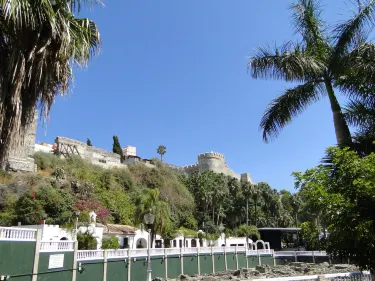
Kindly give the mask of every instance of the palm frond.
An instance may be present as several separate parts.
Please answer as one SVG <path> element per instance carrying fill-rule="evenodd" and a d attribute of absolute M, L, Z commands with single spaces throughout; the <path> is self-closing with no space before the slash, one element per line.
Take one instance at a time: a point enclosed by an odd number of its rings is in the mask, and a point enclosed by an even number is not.
<path fill-rule="evenodd" d="M 325 24 L 321 17 L 321 10 L 319 1 L 313 0 L 299 0 L 298 2 L 291 5 L 292 15 L 292 23 L 295 29 L 295 32 L 301 34 L 306 45 L 307 50 L 313 55 L 315 55 L 321 58 L 325 56 L 326 50 L 330 46 L 326 42 L 323 32 L 324 32 Z"/>
<path fill-rule="evenodd" d="M 339 60 L 339 64 L 340 66 L 334 69 L 338 78 L 335 82 L 342 92 L 351 98 L 359 96 L 363 99 L 366 96 L 372 96 L 375 92 L 375 44 L 371 43 L 364 43 Z"/>
<path fill-rule="evenodd" d="M 332 58 L 332 63 L 335 64 L 339 58 L 348 53 L 354 48 L 358 45 L 358 34 L 362 34 L 362 37 L 366 37 L 373 30 L 375 22 L 375 0 L 370 0 L 367 4 L 360 7 L 358 13 L 354 14 L 354 16 L 341 24 L 337 25 L 334 30 L 335 36 L 337 39 L 333 49 Z"/>
<path fill-rule="evenodd" d="M 266 143 L 277 137 L 281 130 L 292 121 L 292 119 L 302 113 L 308 106 L 317 101 L 324 95 L 326 94 L 323 81 L 315 81 L 313 82 L 307 82 L 306 84 L 300 85 L 292 89 L 288 89 L 285 93 L 272 101 L 268 106 L 262 118 L 260 125 L 261 130 L 263 130 L 263 139 Z"/>
<path fill-rule="evenodd" d="M 283 45 L 279 48 L 272 49 L 270 48 L 259 48 L 250 58 L 247 68 L 251 73 L 252 77 L 256 79 L 260 78 L 267 79 L 279 79 L 289 81 L 294 81 L 303 82 L 309 79 L 314 79 L 322 76 L 324 69 L 324 65 L 313 57 L 305 53 L 302 46 L 293 44 L 289 42 Z"/>
<path fill-rule="evenodd" d="M 350 100 L 346 105 L 344 109 L 345 118 L 350 125 L 364 127 L 374 126 L 375 122 L 375 96 L 371 101 L 369 100 L 365 101 L 359 100 Z"/>

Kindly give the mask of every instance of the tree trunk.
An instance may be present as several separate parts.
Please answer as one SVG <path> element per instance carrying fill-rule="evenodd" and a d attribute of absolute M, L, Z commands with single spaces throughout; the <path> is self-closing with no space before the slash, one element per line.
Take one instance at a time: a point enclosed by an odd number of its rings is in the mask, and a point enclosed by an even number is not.
<path fill-rule="evenodd" d="M 257 200 L 255 200 L 255 225 L 257 228 Z"/>
<path fill-rule="evenodd" d="M 334 124 L 337 143 L 340 147 L 352 146 L 352 140 L 348 125 L 347 124 L 344 114 L 343 114 L 340 106 L 335 95 L 334 90 L 332 86 L 332 82 L 328 79 L 326 79 L 325 84 L 328 95 L 330 101 Z"/>
<path fill-rule="evenodd" d="M 246 225 L 249 225 L 248 220 L 248 201 L 249 201 L 247 197 L 246 204 Z"/>

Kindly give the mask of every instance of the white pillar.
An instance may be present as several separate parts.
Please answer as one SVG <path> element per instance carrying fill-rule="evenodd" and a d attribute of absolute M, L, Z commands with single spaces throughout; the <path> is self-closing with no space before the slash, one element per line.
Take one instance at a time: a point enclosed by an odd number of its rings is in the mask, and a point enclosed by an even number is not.
<path fill-rule="evenodd" d="M 36 235 L 35 249 L 34 256 L 34 261 L 32 274 L 32 281 L 37 281 L 38 270 L 39 260 L 39 254 L 41 245 L 42 231 L 41 229 L 38 229 Z"/>

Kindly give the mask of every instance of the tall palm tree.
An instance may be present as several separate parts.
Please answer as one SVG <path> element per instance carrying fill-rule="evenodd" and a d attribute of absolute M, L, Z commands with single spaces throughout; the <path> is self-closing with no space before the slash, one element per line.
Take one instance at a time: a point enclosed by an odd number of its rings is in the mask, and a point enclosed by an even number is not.
<path fill-rule="evenodd" d="M 1 1 L 0 5 L 0 128 L 1 132 L 0 139 L 0 165 L 4 167 L 5 161 L 11 150 L 16 150 L 24 141 L 25 130 L 34 119 L 35 109 L 39 107 L 42 116 L 47 117 L 56 96 L 66 94 L 69 90 L 73 76 L 72 71 L 72 65 L 86 66 L 90 58 L 99 50 L 100 38 L 98 29 L 94 22 L 86 18 L 76 18 L 75 14 L 79 13 L 82 4 L 89 4 L 100 3 L 100 0 L 45 0 L 41 1 L 27 0 L 13 0 L 11 1 Z"/>
<path fill-rule="evenodd" d="M 324 23 L 320 17 L 321 11 L 317 0 L 298 0 L 292 7 L 292 20 L 296 33 L 300 34 L 302 38 L 301 42 L 289 42 L 273 50 L 269 48 L 260 48 L 250 59 L 248 67 L 253 78 L 278 79 L 300 84 L 296 87 L 288 89 L 269 104 L 262 118 L 260 125 L 263 132 L 263 138 L 265 143 L 278 136 L 281 130 L 309 106 L 324 97 L 328 96 L 332 111 L 337 143 L 343 146 L 350 146 L 352 142 L 350 132 L 345 118 L 336 96 L 335 88 L 348 95 L 357 95 L 363 86 L 362 81 L 371 79 L 373 85 L 375 74 L 373 63 L 375 59 L 375 49 L 373 44 L 365 41 L 374 27 L 373 22 L 375 11 L 375 0 L 369 0 L 365 3 L 360 3 L 358 10 L 350 19 L 332 28 Z"/>
<path fill-rule="evenodd" d="M 166 153 L 166 147 L 163 145 L 159 145 L 157 149 L 157 153 L 160 155 L 161 161 L 163 161 L 162 159 L 164 154 Z"/>

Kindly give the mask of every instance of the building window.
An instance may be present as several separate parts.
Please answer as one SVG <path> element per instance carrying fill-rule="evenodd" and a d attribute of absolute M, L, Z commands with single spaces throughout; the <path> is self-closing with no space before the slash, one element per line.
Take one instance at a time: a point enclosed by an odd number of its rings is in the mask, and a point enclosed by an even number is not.
<path fill-rule="evenodd" d="M 197 247 L 197 243 L 196 239 L 192 239 L 191 242 L 191 247 Z"/>
<path fill-rule="evenodd" d="M 128 237 L 124 237 L 123 242 L 123 246 L 124 248 L 128 248 L 129 246 L 129 238 Z"/>
<path fill-rule="evenodd" d="M 177 245 L 176 244 L 176 240 L 173 240 L 173 246 L 175 249 Z"/>
<path fill-rule="evenodd" d="M 106 160 L 102 159 L 99 159 L 99 162 L 102 163 L 106 163 Z"/>
<path fill-rule="evenodd" d="M 188 242 L 190 241 L 186 240 L 185 243 L 185 247 L 190 247 L 188 245 L 189 243 Z"/>
<path fill-rule="evenodd" d="M 162 248 L 162 240 L 155 240 L 155 248 Z"/>
<path fill-rule="evenodd" d="M 179 242 L 179 247 L 182 248 L 183 244 L 183 240 L 180 239 Z"/>

